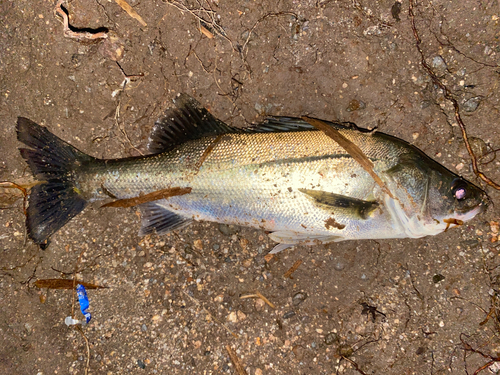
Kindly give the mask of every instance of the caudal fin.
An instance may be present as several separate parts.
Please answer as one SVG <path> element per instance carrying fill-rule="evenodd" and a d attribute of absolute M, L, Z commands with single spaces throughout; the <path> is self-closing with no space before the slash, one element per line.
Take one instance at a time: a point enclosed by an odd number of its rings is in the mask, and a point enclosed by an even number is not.
<path fill-rule="evenodd" d="M 75 185 L 74 170 L 79 166 L 95 159 L 83 153 L 51 133 L 48 129 L 37 124 L 26 118 L 19 117 L 17 123 L 17 130 L 18 140 L 31 148 L 20 148 L 21 155 L 27 162 L 34 176 L 42 184 L 35 185 L 31 190 L 27 212 L 26 226 L 29 237 L 37 244 L 42 244 L 54 233 L 85 208 L 87 202 L 82 196 Z"/>

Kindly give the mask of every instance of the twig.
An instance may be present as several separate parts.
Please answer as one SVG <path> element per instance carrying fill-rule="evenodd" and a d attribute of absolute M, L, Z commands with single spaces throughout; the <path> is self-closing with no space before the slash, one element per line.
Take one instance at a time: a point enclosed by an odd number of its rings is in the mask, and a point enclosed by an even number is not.
<path fill-rule="evenodd" d="M 255 298 L 259 298 L 265 302 L 267 304 L 273 309 L 276 309 L 275 305 L 269 301 L 266 297 L 259 292 L 257 291 L 256 290 L 254 294 L 251 294 L 240 296 L 240 299 Z"/>
<path fill-rule="evenodd" d="M 265 15 L 255 22 L 255 23 L 249 31 L 246 39 L 243 45 L 240 50 L 243 55 L 244 51 L 248 44 L 252 33 L 258 25 L 260 23 L 266 19 L 270 17 L 276 17 L 284 15 L 288 15 L 293 16 L 297 21 L 298 17 L 296 13 L 290 12 L 278 12 L 276 13 L 269 13 Z"/>
<path fill-rule="evenodd" d="M 474 375 L 478 374 L 482 371 L 486 369 L 496 362 L 500 362 L 500 357 L 494 357 L 490 355 L 484 353 L 479 350 L 475 349 L 468 343 L 463 339 L 463 336 L 468 337 L 466 334 L 462 333 L 460 336 L 460 340 L 462 343 L 464 347 L 464 351 L 469 351 L 480 355 L 484 358 L 489 359 L 489 361 L 474 372 Z"/>
<path fill-rule="evenodd" d="M 142 26 L 146 27 L 148 25 L 147 24 L 137 12 L 124 0 L 115 0 L 116 3 L 131 17 L 137 20 Z"/>
<path fill-rule="evenodd" d="M 231 361 L 238 375 L 248 375 L 236 354 L 234 350 L 228 345 L 226 345 L 226 349 L 229 355 Z"/>
<path fill-rule="evenodd" d="M 125 91 L 126 86 L 137 79 L 140 78 L 144 77 L 144 73 L 132 74 L 133 75 L 126 74 L 124 70 L 120 64 L 116 61 L 115 61 L 122 74 L 124 77 L 124 81 L 120 84 L 120 88 L 117 89 L 112 92 L 112 97 L 115 97 L 119 93 Z"/>
<path fill-rule="evenodd" d="M 368 375 L 363 371 L 361 370 L 357 363 L 352 360 L 349 358 L 345 356 L 342 356 L 341 358 L 349 362 L 355 369 L 357 371 L 361 374 L 364 375 Z"/>
<path fill-rule="evenodd" d="M 200 31 L 200 32 L 206 36 L 210 39 L 212 39 L 214 37 L 213 33 L 212 33 L 205 27 L 201 24 L 201 20 L 200 22 L 200 27 L 199 25 Z"/>
<path fill-rule="evenodd" d="M 76 281 L 72 279 L 39 279 L 35 281 L 34 286 L 38 288 L 57 289 L 72 289 Z M 108 287 L 85 282 L 80 280 L 76 280 L 77 283 L 84 286 L 87 289 L 99 289 L 106 288 Z"/>
<path fill-rule="evenodd" d="M 82 328 L 80 326 L 76 326 L 76 328 L 80 333 L 84 339 L 86 344 L 87 353 L 87 357 L 85 369 L 85 375 L 87 375 L 88 374 L 90 358 L 90 350 L 88 338 L 86 336 L 83 332 Z"/>
<path fill-rule="evenodd" d="M 298 268 L 301 265 L 303 261 L 300 259 L 299 258 L 293 265 L 283 276 L 285 278 L 291 278 L 291 276 Z"/>
<path fill-rule="evenodd" d="M 120 110 L 121 100 L 116 107 L 115 116 L 115 123 L 126 139 L 132 148 L 136 150 L 140 155 L 144 156 L 143 152 L 133 145 L 130 139 L 124 129 L 120 126 L 119 121 L 120 114 Z"/>
<path fill-rule="evenodd" d="M 409 0 L 409 14 L 411 21 L 412 30 L 416 41 L 416 46 L 421 58 L 421 63 L 422 65 L 429 75 L 434 83 L 436 85 L 442 90 L 445 98 L 453 104 L 455 118 L 460 128 L 465 145 L 471 159 L 474 173 L 485 182 L 496 189 L 500 191 L 500 185 L 494 182 L 479 170 L 477 159 L 470 144 L 465 126 L 461 118 L 458 101 L 454 98 L 449 90 L 435 74 L 425 59 L 422 47 L 422 41 L 416 28 L 415 17 L 413 10 L 414 4 L 414 0 Z"/>
<path fill-rule="evenodd" d="M 215 16 L 216 12 L 211 9 L 208 9 L 201 7 L 198 9 L 190 9 L 185 5 L 175 0 L 171 0 L 166 3 L 173 6 L 182 12 L 188 12 L 199 21 L 202 27 L 204 22 L 204 24 L 212 26 L 213 29 L 217 35 L 221 36 L 229 42 L 234 50 L 237 51 L 232 42 L 227 36 L 223 28 L 219 25 Z M 210 18 L 210 22 L 206 20 L 195 12 L 204 13 Z M 200 31 L 203 32 L 201 28 L 201 26 Z"/>
<path fill-rule="evenodd" d="M 27 188 L 24 187 L 15 183 L 8 181 L 1 181 L 0 183 L 0 187 L 5 188 L 14 188 L 20 190 L 23 195 L 23 211 L 26 216 L 27 214 L 26 208 L 27 196 L 28 196 L 27 192 Z M 30 186 L 27 187 L 29 188 L 33 186 L 34 186 L 40 182 L 36 182 Z"/>

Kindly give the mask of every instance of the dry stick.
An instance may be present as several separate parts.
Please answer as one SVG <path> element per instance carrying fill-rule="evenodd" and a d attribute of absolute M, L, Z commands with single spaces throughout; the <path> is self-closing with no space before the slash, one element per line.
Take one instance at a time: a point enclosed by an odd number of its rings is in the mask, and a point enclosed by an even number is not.
<path fill-rule="evenodd" d="M 27 197 L 27 188 L 24 187 L 15 183 L 8 181 L 1 181 L 0 184 L 2 188 L 14 188 L 20 190 L 23 195 L 23 210 L 25 215 L 27 215 L 26 207 Z M 36 182 L 27 186 L 29 188 L 38 184 L 40 182 Z"/>
<path fill-rule="evenodd" d="M 460 340 L 464 346 L 463 350 L 466 352 L 469 351 L 480 355 L 484 358 L 489 359 L 491 360 L 479 368 L 474 372 L 474 375 L 478 374 L 485 369 L 489 367 L 493 364 L 497 362 L 500 362 L 500 357 L 494 357 L 490 355 L 484 353 L 479 350 L 475 349 L 462 338 L 462 336 L 466 336 L 468 338 L 470 337 L 462 333 L 460 336 Z"/>
<path fill-rule="evenodd" d="M 375 173 L 373 164 L 358 146 L 344 136 L 337 130 L 331 126 L 322 121 L 304 116 L 302 119 L 319 130 L 323 131 L 328 136 L 336 142 L 351 156 L 358 162 L 361 166 L 374 180 L 380 187 L 385 194 L 389 195 L 392 199 L 396 199 L 379 176 Z"/>
<path fill-rule="evenodd" d="M 200 31 L 200 32 L 206 36 L 210 39 L 212 39 L 214 37 L 213 33 L 212 33 L 206 28 L 201 24 L 201 20 L 200 22 L 200 27 L 199 25 Z"/>
<path fill-rule="evenodd" d="M 115 0 L 115 1 L 123 10 L 127 12 L 127 14 L 138 21 L 143 27 L 147 26 L 147 24 L 137 12 L 124 0 Z"/>
<path fill-rule="evenodd" d="M 174 0 L 171 0 L 166 3 L 173 6 L 182 12 L 188 12 L 197 19 L 200 23 L 210 24 L 213 28 L 216 33 L 221 36 L 228 41 L 231 45 L 234 51 L 237 51 L 236 47 L 234 47 L 233 42 L 227 37 L 225 32 L 223 28 L 217 23 L 214 16 L 212 15 L 216 13 L 212 9 L 208 10 L 204 8 L 193 10 L 189 8 L 183 4 L 179 2 Z M 200 16 L 195 13 L 195 11 L 199 12 L 203 12 L 210 16 L 211 21 L 207 21 Z"/>
<path fill-rule="evenodd" d="M 83 332 L 82 328 L 80 326 L 76 326 L 77 329 L 80 333 L 84 339 L 86 343 L 87 355 L 87 359 L 86 363 L 85 372 L 86 375 L 88 374 L 90 358 L 90 350 L 88 338 L 86 336 Z"/>
<path fill-rule="evenodd" d="M 460 128 L 464 142 L 471 159 L 474 173 L 485 182 L 496 189 L 500 191 L 500 186 L 485 175 L 479 170 L 477 159 L 469 142 L 467 132 L 464 124 L 460 116 L 459 105 L 456 99 L 452 95 L 448 88 L 441 81 L 435 74 L 425 60 L 423 50 L 421 45 L 422 43 L 415 24 L 415 16 L 413 10 L 414 0 L 409 0 L 409 14 L 411 21 L 412 30 L 416 41 L 416 46 L 421 58 L 422 65 L 429 75 L 434 83 L 442 90 L 445 97 L 448 100 L 453 104 L 455 118 Z"/>
<path fill-rule="evenodd" d="M 115 118 L 115 123 L 119 129 L 125 137 L 128 142 L 132 148 L 134 148 L 140 155 L 144 156 L 144 153 L 139 150 L 138 148 L 133 145 L 124 128 L 121 127 L 119 123 L 120 111 L 121 101 L 119 101 L 117 106 L 116 108 L 115 115 L 114 120 Z M 125 87 L 125 86 L 126 85 L 122 86 Z M 126 84 L 126 79 L 125 82 Z"/>
<path fill-rule="evenodd" d="M 285 278 L 291 278 L 291 276 L 298 268 L 301 265 L 303 261 L 300 259 L 299 258 L 293 265 L 283 276 Z"/>
<path fill-rule="evenodd" d="M 166 199 L 175 196 L 179 196 L 191 193 L 192 188 L 188 187 L 187 188 L 175 187 L 172 188 L 168 188 L 157 191 L 147 194 L 132 198 L 118 200 L 102 205 L 101 208 L 110 207 L 122 207 L 124 208 L 136 206 L 145 203 L 161 199 Z"/>
<path fill-rule="evenodd" d="M 350 359 L 350 358 L 343 356 L 340 357 L 343 359 L 344 359 L 350 363 L 355 369 L 357 371 L 362 375 L 368 375 L 363 371 L 361 370 L 357 363 Z"/>
<path fill-rule="evenodd" d="M 283 15 L 288 15 L 293 16 L 297 21 L 298 17 L 296 13 L 291 12 L 279 12 L 275 13 L 269 13 L 265 15 L 258 20 L 257 20 L 253 26 L 248 32 L 248 34 L 246 39 L 242 47 L 241 48 L 242 55 L 244 51 L 249 42 L 252 33 L 258 25 L 260 23 L 266 19 L 266 18 L 273 17 L 277 17 Z"/>
<path fill-rule="evenodd" d="M 248 375 L 240 361 L 235 352 L 229 345 L 226 345 L 226 349 L 229 355 L 231 361 L 238 375 Z"/>
<path fill-rule="evenodd" d="M 240 299 L 255 298 L 259 298 L 262 300 L 271 307 L 271 308 L 276 309 L 275 305 L 269 301 L 266 297 L 259 292 L 257 291 L 255 291 L 255 293 L 242 296 L 240 296 Z"/>

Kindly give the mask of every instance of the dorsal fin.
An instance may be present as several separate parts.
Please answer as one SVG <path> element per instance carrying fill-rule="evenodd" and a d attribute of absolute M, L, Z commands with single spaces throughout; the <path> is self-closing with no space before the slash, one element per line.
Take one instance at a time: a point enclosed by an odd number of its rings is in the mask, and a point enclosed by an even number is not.
<path fill-rule="evenodd" d="M 168 151 L 172 149 L 176 146 L 190 140 L 197 139 L 206 136 L 241 132 L 241 130 L 229 126 L 217 119 L 204 108 L 200 103 L 190 96 L 186 94 L 180 94 L 174 100 L 175 107 L 166 110 L 162 116 L 156 121 L 150 136 L 148 144 L 148 150 L 155 154 Z"/>
<path fill-rule="evenodd" d="M 272 117 L 268 117 L 261 123 L 254 127 L 246 128 L 242 131 L 253 133 L 270 132 L 291 132 L 304 131 L 319 130 L 301 118 L 278 116 L 274 116 Z M 354 123 L 346 122 L 332 122 L 321 120 L 336 129 L 359 129 Z"/>
<path fill-rule="evenodd" d="M 232 127 L 217 119 L 204 108 L 200 103 L 190 96 L 186 94 L 179 94 L 174 100 L 175 106 L 166 110 L 162 116 L 156 121 L 150 136 L 148 144 L 148 149 L 151 153 L 155 154 L 171 150 L 176 146 L 190 140 L 198 139 L 202 137 L 224 134 L 235 133 L 251 133 L 284 132 L 317 131 L 316 128 L 300 118 L 286 117 L 269 117 L 259 124 L 243 129 Z M 355 124 L 350 123 L 330 122 L 326 121 L 329 125 L 339 129 L 358 129 Z"/>

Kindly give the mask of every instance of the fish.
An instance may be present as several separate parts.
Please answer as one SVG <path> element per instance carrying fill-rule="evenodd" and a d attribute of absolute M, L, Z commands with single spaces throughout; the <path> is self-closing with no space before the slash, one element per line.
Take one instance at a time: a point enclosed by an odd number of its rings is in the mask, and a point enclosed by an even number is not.
<path fill-rule="evenodd" d="M 17 137 L 25 146 L 19 150 L 39 183 L 32 188 L 28 200 L 26 223 L 28 236 L 36 244 L 46 244 L 50 237 L 92 202 L 114 199 L 114 207 L 136 205 L 141 212 L 141 237 L 155 232 L 159 235 L 184 228 L 194 221 L 208 221 L 257 228 L 269 232 L 269 237 L 278 244 L 272 249 L 274 253 L 299 244 L 312 245 L 351 240 L 405 238 L 419 238 L 444 232 L 453 224 L 459 224 L 472 219 L 486 209 L 490 199 L 482 189 L 449 170 L 406 141 L 390 135 L 360 128 L 351 123 L 323 121 L 358 149 L 371 163 L 380 183 L 343 146 L 304 119 L 292 117 L 270 117 L 254 127 L 239 128 L 228 125 L 216 118 L 188 94 L 180 94 L 154 124 L 148 143 L 149 155 L 116 159 L 101 159 L 90 156 L 54 135 L 47 128 L 21 116 L 17 122 Z"/>

